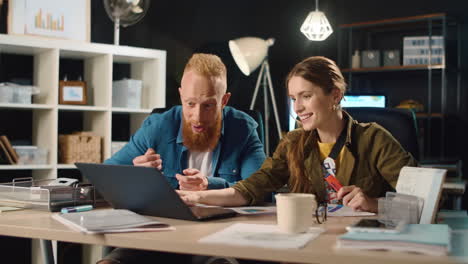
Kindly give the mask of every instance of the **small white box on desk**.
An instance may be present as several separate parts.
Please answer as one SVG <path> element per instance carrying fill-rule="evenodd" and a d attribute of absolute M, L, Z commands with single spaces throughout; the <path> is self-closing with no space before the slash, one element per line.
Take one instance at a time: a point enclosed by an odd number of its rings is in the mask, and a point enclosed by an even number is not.
<path fill-rule="evenodd" d="M 141 102 L 142 82 L 141 80 L 125 79 L 124 80 L 114 81 L 113 82 L 112 101 L 113 107 L 136 108 L 141 108 Z"/>

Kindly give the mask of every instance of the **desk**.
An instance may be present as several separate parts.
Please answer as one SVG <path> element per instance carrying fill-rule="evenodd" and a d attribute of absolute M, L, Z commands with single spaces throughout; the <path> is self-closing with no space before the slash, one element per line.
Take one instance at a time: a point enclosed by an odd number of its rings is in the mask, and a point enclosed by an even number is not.
<path fill-rule="evenodd" d="M 180 253 L 231 257 L 249 259 L 303 263 L 357 263 L 361 264 L 370 263 L 422 263 L 426 264 L 433 263 L 455 263 L 451 257 L 438 257 L 403 253 L 393 252 L 346 250 L 338 250 L 334 248 L 336 237 L 345 232 L 345 226 L 358 219 L 353 217 L 330 217 L 326 224 L 322 225 L 327 231 L 316 239 L 307 244 L 305 248 L 298 250 L 285 250 L 244 247 L 216 244 L 204 244 L 197 242 L 200 238 L 220 230 L 236 222 L 264 224 L 274 224 L 276 216 L 272 215 L 244 216 L 207 222 L 195 222 L 163 218 L 155 218 L 176 227 L 176 231 L 113 234 L 99 235 L 86 235 L 73 231 L 62 224 L 52 219 L 50 212 L 29 210 L 9 212 L 0 214 L 0 235 L 8 236 L 54 240 L 78 243 L 134 248 Z"/>

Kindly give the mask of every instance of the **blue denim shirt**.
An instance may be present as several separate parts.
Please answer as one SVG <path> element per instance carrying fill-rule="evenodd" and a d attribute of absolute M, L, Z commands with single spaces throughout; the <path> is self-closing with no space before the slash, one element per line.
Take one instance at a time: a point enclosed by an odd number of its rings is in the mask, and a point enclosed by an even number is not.
<path fill-rule="evenodd" d="M 259 168 L 265 159 L 263 146 L 256 131 L 257 123 L 247 114 L 231 107 L 224 107 L 221 134 L 218 144 L 213 153 L 213 177 L 208 177 L 208 189 L 217 189 L 229 187 L 238 181 L 247 178 Z M 139 129 L 122 149 L 104 163 L 109 164 L 133 165 L 133 158 L 144 154 L 148 148 L 153 148 L 155 152 L 161 155 L 162 163 L 162 170 L 169 182 L 174 188 L 178 188 L 178 182 L 174 175 L 180 173 L 188 167 L 188 149 L 183 145 L 182 126 L 182 106 L 176 106 L 163 113 L 149 115 Z"/>

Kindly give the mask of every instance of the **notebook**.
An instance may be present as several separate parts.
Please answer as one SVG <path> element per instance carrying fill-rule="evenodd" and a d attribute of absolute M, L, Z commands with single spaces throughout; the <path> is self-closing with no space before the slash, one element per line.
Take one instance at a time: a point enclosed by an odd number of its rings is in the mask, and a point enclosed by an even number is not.
<path fill-rule="evenodd" d="M 125 209 L 103 209 L 101 210 L 95 210 L 83 212 L 71 213 L 61 213 L 53 214 L 52 218 L 77 231 L 87 234 L 114 233 L 129 232 L 156 231 L 176 230 L 168 225 Z"/>
<path fill-rule="evenodd" d="M 187 206 L 171 186 L 164 175 L 159 170 L 152 168 L 123 165 L 114 165 L 83 163 L 75 163 L 82 175 L 90 181 L 104 198 L 108 202 L 116 209 L 127 209 L 140 214 L 154 216 L 196 221 L 222 218 L 235 216 L 236 212 L 230 209 L 217 207 Z"/>
<path fill-rule="evenodd" d="M 337 241 L 337 248 L 345 248 L 375 250 L 388 250 L 414 252 L 431 255 L 439 256 L 446 255 L 450 252 L 451 246 L 451 231 L 448 225 L 440 224 L 410 224 L 400 233 L 393 234 L 389 233 L 365 232 L 349 232 L 339 237 Z"/>

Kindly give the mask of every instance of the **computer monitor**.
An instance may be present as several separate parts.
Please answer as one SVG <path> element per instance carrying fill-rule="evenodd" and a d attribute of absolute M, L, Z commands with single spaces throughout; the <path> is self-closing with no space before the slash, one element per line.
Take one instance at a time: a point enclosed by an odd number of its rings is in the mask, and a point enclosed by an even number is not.
<path fill-rule="evenodd" d="M 378 107 L 385 108 L 386 106 L 386 96 L 381 94 L 346 94 L 341 102 L 341 106 L 344 108 L 355 107 Z"/>
<path fill-rule="evenodd" d="M 387 99 L 385 95 L 381 94 L 346 94 L 341 102 L 341 106 L 344 108 L 355 107 L 378 107 L 385 108 L 387 103 Z M 297 126 L 297 121 L 296 123 L 297 116 L 294 110 L 294 105 L 292 100 L 290 98 L 289 105 L 289 131 L 294 130 Z"/>
<path fill-rule="evenodd" d="M 297 125 L 296 118 L 297 120 L 297 115 L 294 110 L 294 105 L 292 99 L 289 99 L 289 121 L 288 125 L 289 131 L 291 131 L 295 129 Z"/>

